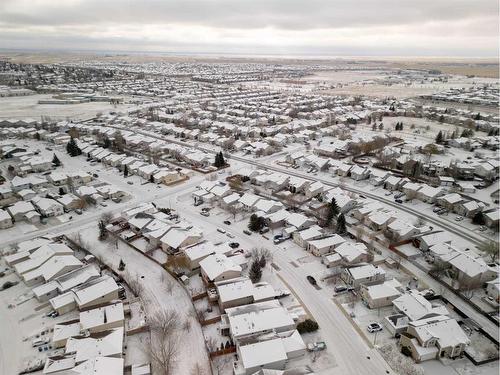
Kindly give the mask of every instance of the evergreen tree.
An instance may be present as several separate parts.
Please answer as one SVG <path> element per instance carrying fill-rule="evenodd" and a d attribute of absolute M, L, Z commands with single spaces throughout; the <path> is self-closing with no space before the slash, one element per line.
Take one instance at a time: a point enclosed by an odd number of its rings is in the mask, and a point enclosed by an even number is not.
<path fill-rule="evenodd" d="M 125 267 L 125 264 L 121 258 L 120 260 L 118 270 L 120 271 L 124 271 Z"/>
<path fill-rule="evenodd" d="M 404 127 L 403 124 L 403 122 L 401 122 L 400 125 L 399 130 L 402 131 Z"/>
<path fill-rule="evenodd" d="M 101 220 L 98 224 L 99 231 L 99 235 L 98 239 L 101 241 L 107 238 L 107 234 L 106 227 L 105 223 Z"/>
<path fill-rule="evenodd" d="M 59 195 L 61 195 L 61 196 L 66 194 L 63 187 L 60 187 L 59 190 Z"/>
<path fill-rule="evenodd" d="M 250 217 L 248 227 L 250 230 L 256 232 L 263 228 L 264 224 L 264 220 L 263 218 L 256 215 L 257 214 L 252 214 Z"/>
<path fill-rule="evenodd" d="M 106 149 L 111 147 L 111 142 L 109 138 L 107 137 L 105 137 L 103 143 L 103 148 L 105 148 Z"/>
<path fill-rule="evenodd" d="M 372 131 L 376 131 L 377 130 L 377 126 L 375 122 L 374 122 L 372 126 Z"/>
<path fill-rule="evenodd" d="M 384 126 L 382 122 L 381 122 L 378 127 L 379 130 L 383 130 L 384 128 Z"/>
<path fill-rule="evenodd" d="M 154 181 L 154 177 L 151 173 L 149 180 L 152 184 L 153 183 L 156 181 Z"/>
<path fill-rule="evenodd" d="M 479 211 L 474 215 L 472 219 L 472 223 L 478 225 L 483 225 L 485 224 L 485 220 L 484 215 L 483 213 Z"/>
<path fill-rule="evenodd" d="M 438 135 L 437 133 L 436 140 L 435 138 L 436 143 L 441 144 L 444 140 L 443 134 L 442 131 L 439 131 Z"/>
<path fill-rule="evenodd" d="M 76 142 L 72 136 L 66 147 L 67 152 L 70 156 L 74 157 L 82 154 L 82 152 L 81 150 L 76 143 Z"/>
<path fill-rule="evenodd" d="M 253 283 L 256 283 L 260 281 L 262 276 L 262 270 L 261 268 L 258 260 L 254 260 L 251 265 L 251 267 L 249 271 L 249 276 L 248 276 Z"/>
<path fill-rule="evenodd" d="M 346 220 L 344 214 L 340 214 L 337 219 L 336 230 L 337 233 L 340 234 L 344 234 L 347 232 L 346 225 Z"/>
<path fill-rule="evenodd" d="M 54 166 L 58 167 L 62 164 L 61 163 L 59 159 L 56 155 L 55 153 L 53 156 L 52 163 Z"/>
<path fill-rule="evenodd" d="M 327 225 L 330 225 L 332 222 L 333 218 L 337 216 L 340 210 L 336 202 L 336 198 L 332 198 L 331 202 L 329 203 L 327 216 L 326 221 Z"/>
<path fill-rule="evenodd" d="M 124 171 L 123 171 L 124 173 L 124 177 L 128 177 L 128 172 L 129 174 L 128 170 L 128 166 L 126 164 L 124 167 Z"/>

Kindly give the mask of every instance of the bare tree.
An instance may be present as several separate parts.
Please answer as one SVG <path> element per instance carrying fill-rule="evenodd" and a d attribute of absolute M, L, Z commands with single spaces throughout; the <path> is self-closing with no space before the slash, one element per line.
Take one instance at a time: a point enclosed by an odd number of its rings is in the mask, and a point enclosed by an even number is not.
<path fill-rule="evenodd" d="M 154 366 L 156 367 L 157 373 L 164 375 L 170 375 L 175 373 L 175 366 L 177 358 L 179 345 L 179 316 L 174 310 L 158 312 L 149 318 L 149 324 L 151 332 L 151 343 L 148 351 Z"/>
<path fill-rule="evenodd" d="M 105 223 L 103 224 L 108 224 L 113 218 L 113 217 L 112 213 L 108 212 L 106 212 L 101 215 L 101 221 Z"/>

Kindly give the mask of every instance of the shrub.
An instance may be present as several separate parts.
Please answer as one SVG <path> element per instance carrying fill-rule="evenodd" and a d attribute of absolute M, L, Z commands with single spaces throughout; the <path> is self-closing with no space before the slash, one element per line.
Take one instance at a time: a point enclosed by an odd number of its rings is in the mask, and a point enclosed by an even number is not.
<path fill-rule="evenodd" d="M 310 319 L 307 319 L 302 322 L 301 322 L 297 325 L 297 329 L 301 334 L 304 333 L 313 332 L 319 329 L 319 327 L 318 323 Z"/>

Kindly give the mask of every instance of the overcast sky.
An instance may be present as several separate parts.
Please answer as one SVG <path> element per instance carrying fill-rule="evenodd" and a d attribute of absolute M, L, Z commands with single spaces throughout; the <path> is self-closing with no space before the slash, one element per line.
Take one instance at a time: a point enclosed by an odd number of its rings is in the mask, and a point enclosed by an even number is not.
<path fill-rule="evenodd" d="M 293 54 L 381 56 L 437 56 L 498 57 L 499 31 L 498 0 L 0 0 L 0 48 L 33 49 L 48 49 L 220 53 Z"/>

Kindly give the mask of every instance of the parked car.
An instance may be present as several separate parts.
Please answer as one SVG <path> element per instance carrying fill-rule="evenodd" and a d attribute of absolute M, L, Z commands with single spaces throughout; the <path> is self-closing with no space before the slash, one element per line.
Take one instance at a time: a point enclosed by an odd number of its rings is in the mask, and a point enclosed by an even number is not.
<path fill-rule="evenodd" d="M 336 293 L 340 293 L 344 292 L 348 290 L 347 286 L 339 285 L 340 286 L 335 286 L 334 290 Z"/>
<path fill-rule="evenodd" d="M 270 228 L 269 230 L 269 227 L 266 227 L 262 228 L 259 232 L 260 234 L 264 234 L 268 232 L 269 232 Z"/>
<path fill-rule="evenodd" d="M 307 350 L 312 352 L 321 351 L 325 349 L 326 349 L 326 343 L 324 342 L 315 342 L 307 344 Z"/>
<path fill-rule="evenodd" d="M 76 214 L 81 215 L 82 213 L 82 209 L 76 209 L 75 212 Z"/>
<path fill-rule="evenodd" d="M 455 221 L 463 221 L 464 219 L 464 217 L 462 216 L 456 216 L 455 219 Z"/>
<path fill-rule="evenodd" d="M 403 203 L 403 200 L 399 199 L 395 199 L 395 202 L 401 204 Z"/>
<path fill-rule="evenodd" d="M 227 232 L 226 235 L 228 237 L 232 239 L 235 237 L 232 233 Z"/>
<path fill-rule="evenodd" d="M 382 325 L 376 322 L 371 322 L 367 327 L 368 332 L 372 333 L 380 331 L 383 329 Z"/>
<path fill-rule="evenodd" d="M 252 233 L 248 230 L 243 230 L 243 233 L 247 235 L 251 235 Z"/>
<path fill-rule="evenodd" d="M 200 213 L 201 215 L 206 217 L 210 216 L 209 212 L 205 211 L 201 211 Z"/>
<path fill-rule="evenodd" d="M 45 338 L 40 338 L 33 340 L 32 345 L 34 347 L 40 346 L 49 343 L 49 339 Z"/>
<path fill-rule="evenodd" d="M 217 228 L 217 230 L 218 232 L 223 234 L 227 232 L 222 228 Z"/>
<path fill-rule="evenodd" d="M 489 228 L 485 226 L 481 226 L 479 229 L 479 231 L 483 232 L 487 230 Z"/>
<path fill-rule="evenodd" d="M 227 225 L 231 225 L 231 222 L 229 220 L 226 220 L 222 222 Z"/>
<path fill-rule="evenodd" d="M 317 286 L 317 282 L 314 277 L 313 277 L 309 275 L 308 274 L 307 279 L 310 283 L 310 284 L 315 286 L 316 284 Z"/>
<path fill-rule="evenodd" d="M 229 242 L 229 246 L 234 249 L 234 248 L 238 248 L 239 247 L 239 243 L 235 242 L 231 242 L 230 244 Z"/>
<path fill-rule="evenodd" d="M 391 191 L 389 191 L 385 193 L 385 196 L 389 196 L 393 194 L 393 192 Z"/>

